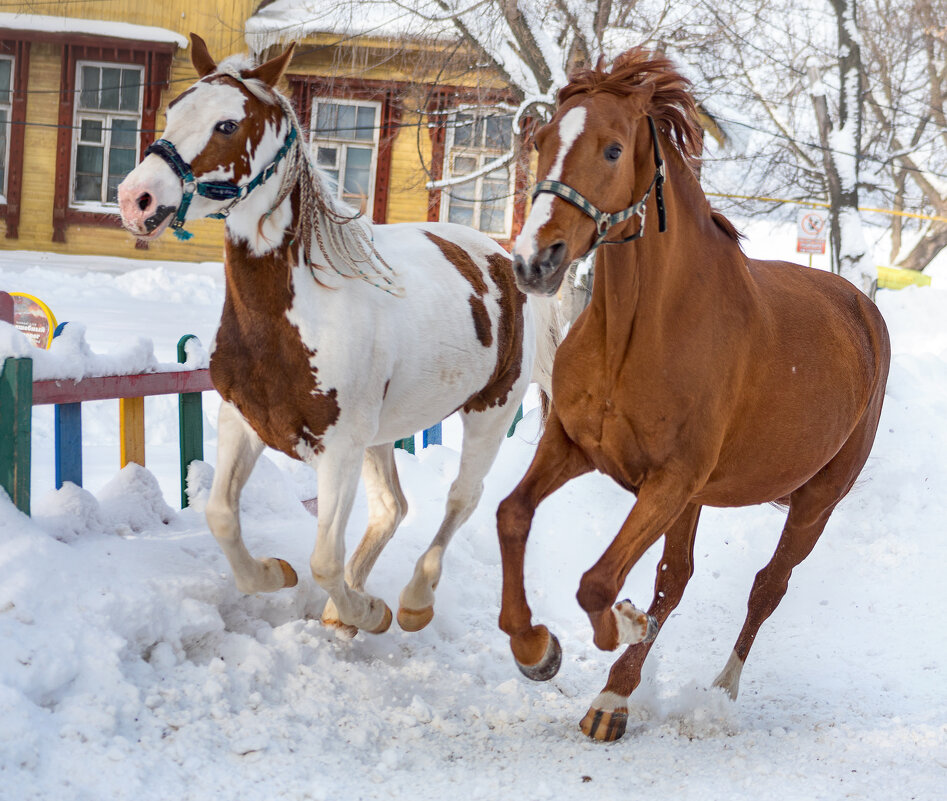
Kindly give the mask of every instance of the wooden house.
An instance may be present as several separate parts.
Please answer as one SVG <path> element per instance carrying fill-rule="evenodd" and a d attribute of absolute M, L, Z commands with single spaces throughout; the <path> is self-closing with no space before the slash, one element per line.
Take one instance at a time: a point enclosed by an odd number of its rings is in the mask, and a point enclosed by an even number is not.
<path fill-rule="evenodd" d="M 216 58 L 249 50 L 264 59 L 292 40 L 299 43 L 284 86 L 293 99 L 318 164 L 337 179 L 339 195 L 380 222 L 451 220 L 476 226 L 507 245 L 524 219 L 526 174 L 523 163 L 483 170 L 512 146 L 512 95 L 497 77 L 477 68 L 448 29 L 407 27 L 397 19 L 313 14 L 290 26 L 278 0 L 223 0 L 212 4 L 170 0 L 65 0 L 39 6 L 29 2 L 6 4 L 0 16 L 0 241 L 8 249 L 178 260 L 218 260 L 222 255 L 223 223 L 209 220 L 188 224 L 196 237 L 184 244 L 169 236 L 145 246 L 121 229 L 114 188 L 164 128 L 166 105 L 196 79 L 189 59 L 187 35 L 193 30 L 205 39 Z M 429 182 L 469 173 L 473 179 L 446 189 L 428 189 Z M 331 4 L 310 2 L 309 6 L 335 8 Z"/>

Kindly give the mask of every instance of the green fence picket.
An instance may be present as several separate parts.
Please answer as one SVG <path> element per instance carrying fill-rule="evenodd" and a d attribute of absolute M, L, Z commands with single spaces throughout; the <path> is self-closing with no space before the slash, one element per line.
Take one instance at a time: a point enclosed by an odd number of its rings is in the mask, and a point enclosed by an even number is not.
<path fill-rule="evenodd" d="M 0 373 L 0 484 L 20 510 L 29 516 L 30 510 L 31 428 L 32 400 L 32 360 L 28 358 L 6 358 Z"/>

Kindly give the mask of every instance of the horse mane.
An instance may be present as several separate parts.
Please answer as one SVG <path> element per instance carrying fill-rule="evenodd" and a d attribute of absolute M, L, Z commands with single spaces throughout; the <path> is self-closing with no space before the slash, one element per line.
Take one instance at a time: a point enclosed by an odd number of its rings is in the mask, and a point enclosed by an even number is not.
<path fill-rule="evenodd" d="M 606 71 L 604 58 L 600 58 L 595 67 L 578 69 L 569 75 L 569 83 L 559 91 L 557 98 L 560 105 L 573 96 L 607 93 L 621 97 L 651 94 L 644 107 L 644 113 L 651 116 L 659 130 L 666 135 L 695 173 L 703 147 L 703 140 L 697 107 L 690 90 L 691 82 L 679 73 L 670 59 L 641 47 L 634 47 L 621 54 L 614 60 L 610 71 Z M 711 210 L 711 219 L 723 233 L 738 243 L 744 237 L 722 213 Z"/>
<path fill-rule="evenodd" d="M 651 94 L 643 112 L 652 117 L 659 129 L 671 139 L 688 162 L 697 161 L 702 151 L 702 137 L 696 104 L 690 91 L 691 82 L 680 74 L 669 59 L 641 47 L 634 47 L 615 58 L 610 71 L 606 71 L 604 58 L 600 58 L 596 67 L 576 70 L 570 75 L 568 84 L 558 92 L 558 101 L 560 105 L 571 97 L 582 94 L 608 93 L 623 97 L 638 94 L 642 95 Z"/>
<path fill-rule="evenodd" d="M 328 178 L 314 163 L 300 124 L 292 104 L 281 92 L 258 79 L 245 77 L 245 72 L 256 65 L 246 56 L 236 55 L 222 61 L 215 75 L 226 75 L 236 80 L 255 97 L 265 104 L 279 106 L 288 124 L 296 133 L 296 138 L 287 156 L 282 182 L 272 207 L 259 221 L 261 231 L 265 220 L 295 189 L 299 189 L 299 208 L 293 237 L 301 245 L 304 262 L 317 282 L 324 286 L 317 272 L 330 270 L 343 277 L 357 278 L 395 295 L 404 294 L 396 281 L 397 275 L 375 248 L 371 221 L 336 198 Z M 313 258 L 313 238 L 326 264 Z"/>

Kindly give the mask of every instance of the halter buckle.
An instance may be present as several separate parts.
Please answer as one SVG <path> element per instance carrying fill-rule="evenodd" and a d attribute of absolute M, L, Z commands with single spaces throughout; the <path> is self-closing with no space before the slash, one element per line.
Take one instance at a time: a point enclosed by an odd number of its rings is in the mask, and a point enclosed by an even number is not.
<path fill-rule="evenodd" d="M 196 180 L 191 180 L 183 183 L 182 188 L 184 194 L 188 194 L 193 195 L 197 190 L 197 185 Z"/>

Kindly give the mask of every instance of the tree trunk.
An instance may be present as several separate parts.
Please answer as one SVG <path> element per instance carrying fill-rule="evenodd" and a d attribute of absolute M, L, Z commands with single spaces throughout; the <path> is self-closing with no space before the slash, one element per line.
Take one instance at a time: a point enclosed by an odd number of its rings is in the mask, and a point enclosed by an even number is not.
<path fill-rule="evenodd" d="M 897 266 L 903 269 L 922 271 L 941 250 L 947 246 L 947 224 L 935 221 L 921 239 L 901 262 Z"/>
<path fill-rule="evenodd" d="M 863 95 L 865 79 L 856 24 L 857 0 L 829 0 L 836 14 L 837 28 L 837 54 L 839 85 L 838 126 L 833 131 L 824 94 L 813 90 L 813 102 L 818 116 L 830 202 L 830 231 L 832 270 L 849 279 L 865 293 L 872 296 L 877 280 L 877 272 L 867 246 L 858 209 L 858 191 L 862 144 Z"/>

